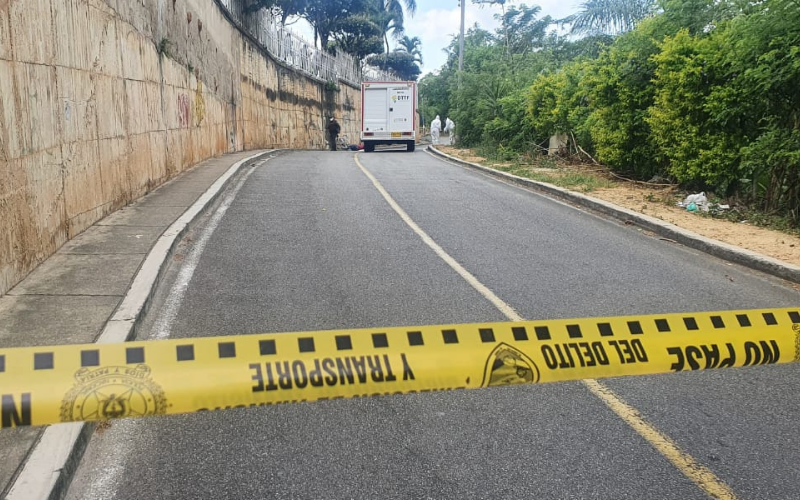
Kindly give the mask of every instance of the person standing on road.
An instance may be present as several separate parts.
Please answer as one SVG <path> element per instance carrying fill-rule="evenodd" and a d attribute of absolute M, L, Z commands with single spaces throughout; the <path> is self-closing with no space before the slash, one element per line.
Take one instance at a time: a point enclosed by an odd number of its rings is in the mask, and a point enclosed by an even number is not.
<path fill-rule="evenodd" d="M 453 121 L 448 117 L 447 116 L 445 123 L 444 132 L 448 133 L 448 138 L 451 145 L 452 143 L 455 125 Z"/>
<path fill-rule="evenodd" d="M 329 139 L 330 151 L 337 151 L 337 139 L 340 132 L 341 128 L 337 120 L 333 117 L 332 117 L 327 127 Z"/>
<path fill-rule="evenodd" d="M 433 144 L 439 144 L 439 137 L 441 129 L 441 121 L 439 115 L 436 115 L 435 119 L 431 122 L 431 139 Z"/>

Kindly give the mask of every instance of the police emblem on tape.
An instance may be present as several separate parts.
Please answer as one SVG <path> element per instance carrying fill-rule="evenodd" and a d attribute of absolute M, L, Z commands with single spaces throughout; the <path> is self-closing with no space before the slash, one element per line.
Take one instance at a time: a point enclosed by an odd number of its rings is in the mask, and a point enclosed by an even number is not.
<path fill-rule="evenodd" d="M 540 374 L 537 365 L 526 355 L 517 349 L 505 343 L 500 343 L 493 350 L 487 359 L 482 387 L 517 384 L 538 383 Z"/>
<path fill-rule="evenodd" d="M 94 369 L 82 368 L 75 373 L 76 384 L 66 395 L 61 405 L 60 418 L 62 422 L 96 420 L 166 414 L 167 403 L 163 389 L 151 378 L 151 369 L 147 366 L 142 364 L 133 367 L 121 366 L 102 367 Z"/>

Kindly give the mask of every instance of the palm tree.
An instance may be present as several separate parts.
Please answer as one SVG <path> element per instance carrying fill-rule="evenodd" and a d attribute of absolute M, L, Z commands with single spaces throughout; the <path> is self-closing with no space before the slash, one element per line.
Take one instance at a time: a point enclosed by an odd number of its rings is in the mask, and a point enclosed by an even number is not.
<path fill-rule="evenodd" d="M 405 36 L 398 40 L 398 47 L 394 50 L 401 52 L 405 52 L 413 56 L 413 61 L 423 64 L 421 49 L 421 39 L 417 36 L 411 37 Z"/>
<path fill-rule="evenodd" d="M 587 0 L 581 6 L 581 11 L 562 20 L 565 23 L 572 23 L 571 33 L 606 33 L 615 34 L 631 30 L 642 20 L 649 16 L 655 11 L 657 4 L 656 0 Z"/>
<path fill-rule="evenodd" d="M 376 16 L 376 22 L 380 25 L 383 32 L 386 53 L 390 51 L 388 36 L 389 32 L 392 32 L 393 38 L 398 39 L 404 35 L 404 11 L 403 7 L 405 4 L 405 9 L 412 17 L 416 11 L 416 0 L 374 0 L 380 2 L 382 6 Z"/>

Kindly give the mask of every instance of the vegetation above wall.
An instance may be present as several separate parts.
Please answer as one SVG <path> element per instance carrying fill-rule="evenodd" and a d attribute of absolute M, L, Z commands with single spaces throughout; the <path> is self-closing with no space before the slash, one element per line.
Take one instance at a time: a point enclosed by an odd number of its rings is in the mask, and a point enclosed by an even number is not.
<path fill-rule="evenodd" d="M 420 81 L 424 117 L 449 116 L 455 120 L 461 144 L 480 147 L 499 156 L 541 155 L 552 134 L 567 133 L 570 152 L 598 161 L 617 173 L 643 180 L 658 179 L 678 183 L 686 189 L 711 191 L 739 204 L 750 206 L 800 225 L 800 92 L 800 8 L 795 0 L 670 0 L 635 2 L 623 0 L 588 1 L 582 12 L 565 20 L 580 28 L 582 37 L 557 35 L 557 20 L 538 17 L 539 7 L 507 7 L 501 29 L 492 33 L 475 26 L 467 33 L 463 73 L 457 73 L 457 40 L 452 41 L 449 60 L 437 74 L 427 76 Z"/>
<path fill-rule="evenodd" d="M 254 13 L 267 8 L 284 25 L 291 16 L 303 18 L 313 27 L 315 39 L 314 43 L 331 52 L 344 51 L 361 61 L 367 60 L 385 70 L 391 71 L 403 80 L 416 80 L 421 72 L 419 65 L 419 37 L 406 37 L 405 24 L 405 13 L 413 15 L 416 9 L 416 0 L 244 0 L 247 12 Z M 390 38 L 400 41 L 396 49 L 390 50 Z"/>

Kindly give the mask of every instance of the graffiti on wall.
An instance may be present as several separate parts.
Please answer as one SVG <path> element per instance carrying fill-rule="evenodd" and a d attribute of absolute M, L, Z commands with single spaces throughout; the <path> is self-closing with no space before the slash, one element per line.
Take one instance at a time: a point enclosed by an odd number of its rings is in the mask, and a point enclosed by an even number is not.
<path fill-rule="evenodd" d="M 205 103 L 203 91 L 203 86 L 202 82 L 198 80 L 197 84 L 197 88 L 195 94 L 195 113 L 196 125 L 199 126 L 202 122 L 205 116 Z"/>
<path fill-rule="evenodd" d="M 189 98 L 187 94 L 178 94 L 178 122 L 180 127 L 188 127 L 190 122 L 190 117 L 191 113 L 190 108 L 190 102 Z"/>

